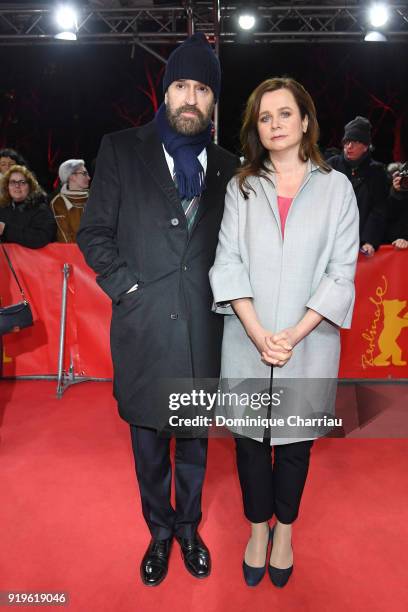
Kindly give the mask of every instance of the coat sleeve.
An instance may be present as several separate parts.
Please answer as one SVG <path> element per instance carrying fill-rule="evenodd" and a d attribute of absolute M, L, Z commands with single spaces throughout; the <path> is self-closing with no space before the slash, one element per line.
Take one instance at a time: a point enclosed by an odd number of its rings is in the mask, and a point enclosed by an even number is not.
<path fill-rule="evenodd" d="M 30 248 L 41 248 L 54 241 L 56 236 L 56 226 L 53 214 L 46 203 L 44 202 L 38 205 L 32 214 L 27 214 L 28 223 L 11 221 L 6 223 L 3 238 L 6 242 L 15 243 Z M 22 218 L 25 213 L 25 211 L 21 213 Z"/>
<path fill-rule="evenodd" d="M 387 211 L 386 207 L 389 191 L 389 184 L 385 170 L 382 166 L 377 166 L 373 171 L 372 175 L 369 179 L 369 193 L 371 208 L 365 223 L 361 230 L 360 240 L 362 244 L 368 243 L 373 245 L 376 250 L 383 241 L 386 227 L 386 221 Z"/>
<path fill-rule="evenodd" d="M 117 227 L 121 197 L 121 187 L 115 152 L 111 136 L 107 135 L 103 139 L 97 156 L 96 171 L 92 182 L 89 199 L 82 218 L 77 236 L 77 242 L 88 264 L 97 274 L 97 282 L 115 303 L 119 300 L 121 295 L 138 282 L 134 274 L 130 272 L 125 261 L 119 254 L 116 238 Z"/>
<path fill-rule="evenodd" d="M 253 297 L 253 292 L 251 286 L 247 269 L 242 260 L 239 248 L 239 226 L 238 203 L 239 193 L 237 180 L 234 178 L 228 183 L 225 201 L 224 213 L 218 239 L 218 244 L 214 264 L 209 273 L 215 303 L 213 310 L 220 314 L 235 314 L 229 302 L 237 298 Z"/>
<path fill-rule="evenodd" d="M 388 202 L 387 234 L 387 242 L 391 243 L 395 240 L 400 239 L 408 240 L 408 191 L 397 191 L 391 188 L 390 195 Z"/>
<path fill-rule="evenodd" d="M 314 310 L 330 321 L 342 328 L 350 328 L 355 298 L 354 279 L 359 247 L 359 214 L 355 194 L 349 181 L 341 212 L 339 216 L 333 248 L 326 270 L 319 284 L 307 303 L 307 307 Z"/>
<path fill-rule="evenodd" d="M 68 212 L 65 203 L 63 199 L 59 194 L 52 199 L 50 206 L 54 216 L 57 226 L 57 242 L 68 243 L 75 242 L 75 236 L 69 221 Z"/>

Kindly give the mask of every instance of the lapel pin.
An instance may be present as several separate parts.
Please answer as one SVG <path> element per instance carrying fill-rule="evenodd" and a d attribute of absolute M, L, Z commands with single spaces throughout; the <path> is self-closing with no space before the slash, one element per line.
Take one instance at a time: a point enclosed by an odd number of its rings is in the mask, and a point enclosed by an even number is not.
<path fill-rule="evenodd" d="M 217 177 L 221 176 L 220 175 L 220 171 L 218 169 L 217 173 Z"/>

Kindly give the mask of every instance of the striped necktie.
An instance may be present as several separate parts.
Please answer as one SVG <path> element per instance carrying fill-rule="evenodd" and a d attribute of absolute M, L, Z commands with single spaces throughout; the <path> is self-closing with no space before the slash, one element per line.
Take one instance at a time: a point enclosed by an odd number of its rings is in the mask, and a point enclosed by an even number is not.
<path fill-rule="evenodd" d="M 197 213 L 200 201 L 200 196 L 196 196 L 191 199 L 181 199 L 181 203 L 186 217 L 187 226 L 189 233 L 190 233 Z M 177 187 L 176 175 L 174 173 L 173 177 L 176 187 Z"/>

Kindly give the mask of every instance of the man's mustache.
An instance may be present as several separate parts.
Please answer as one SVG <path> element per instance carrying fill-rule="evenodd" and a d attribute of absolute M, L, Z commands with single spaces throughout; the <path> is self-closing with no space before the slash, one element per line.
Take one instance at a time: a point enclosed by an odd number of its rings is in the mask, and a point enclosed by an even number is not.
<path fill-rule="evenodd" d="M 180 116 L 183 113 L 187 112 L 196 114 L 200 119 L 203 119 L 204 117 L 203 113 L 198 109 L 194 106 L 185 105 L 176 110 L 176 116 Z"/>

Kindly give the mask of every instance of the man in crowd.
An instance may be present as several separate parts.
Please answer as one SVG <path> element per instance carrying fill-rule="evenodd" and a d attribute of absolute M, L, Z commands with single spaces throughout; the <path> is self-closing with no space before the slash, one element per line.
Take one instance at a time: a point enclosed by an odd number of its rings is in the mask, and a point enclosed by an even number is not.
<path fill-rule="evenodd" d="M 58 174 L 62 185 L 60 191 L 52 200 L 50 205 L 57 224 L 57 242 L 72 243 L 76 242 L 76 237 L 82 215 L 88 198 L 90 177 L 86 168 L 84 160 L 80 159 L 68 159 L 60 165 Z"/>
<path fill-rule="evenodd" d="M 219 376 L 222 323 L 211 310 L 212 300 L 208 272 L 213 262 L 223 210 L 226 186 L 233 174 L 237 163 L 235 157 L 211 142 L 211 121 L 214 105 L 219 96 L 221 75 L 219 61 L 203 34 L 195 34 L 170 54 L 163 80 L 165 99 L 152 122 L 140 128 L 133 128 L 103 137 L 89 198 L 78 235 L 78 243 L 88 263 L 97 273 L 97 281 L 112 300 L 111 346 L 114 369 L 114 392 L 121 416 L 129 423 L 144 517 L 151 533 L 151 540 L 140 566 L 142 582 L 147 585 L 157 586 L 166 576 L 171 545 L 174 535 L 180 546 L 186 568 L 196 578 L 208 577 L 211 567 L 209 551 L 197 531 L 201 516 L 201 495 L 206 463 L 207 439 L 200 437 L 177 438 L 175 460 L 176 503 L 174 509 L 170 501 L 172 473 L 169 451 L 170 438 L 158 435 L 161 415 L 169 409 L 159 391 L 161 380 L 215 378 Z"/>
<path fill-rule="evenodd" d="M 345 174 L 352 183 L 355 193 L 360 216 L 360 237 L 361 249 L 367 256 L 372 256 L 383 240 L 386 223 L 386 206 L 389 188 L 387 177 L 383 164 L 372 159 L 370 150 L 371 142 L 371 123 L 366 117 L 358 116 L 346 125 L 343 140 L 343 152 L 326 160 L 333 168 Z"/>
<path fill-rule="evenodd" d="M 27 167 L 27 164 L 22 156 L 18 152 L 13 149 L 5 148 L 0 150 L 0 180 L 4 176 L 9 169 L 14 165 L 18 165 L 22 166 Z"/>

